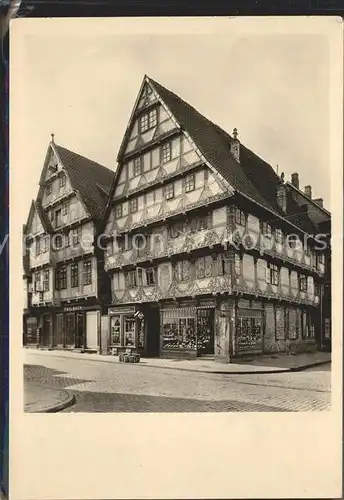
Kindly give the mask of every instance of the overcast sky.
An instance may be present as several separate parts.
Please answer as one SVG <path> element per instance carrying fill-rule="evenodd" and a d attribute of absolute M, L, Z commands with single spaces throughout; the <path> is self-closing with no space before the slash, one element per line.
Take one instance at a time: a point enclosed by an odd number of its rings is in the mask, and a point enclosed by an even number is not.
<path fill-rule="evenodd" d="M 179 95 L 206 116 L 229 132 L 237 127 L 241 141 L 273 166 L 279 165 L 279 172 L 284 171 L 288 181 L 292 172 L 299 171 L 301 188 L 308 184 L 312 184 L 313 196 L 324 198 L 325 206 L 329 206 L 330 187 L 328 158 L 329 152 L 329 47 L 326 37 L 318 35 L 265 35 L 229 33 L 193 34 L 195 30 L 182 34 L 116 34 L 115 30 L 104 29 L 104 34 L 80 28 L 80 19 L 77 30 L 65 32 L 56 21 L 48 31 L 36 29 L 34 34 L 27 35 L 14 47 L 12 64 L 21 76 L 13 85 L 12 104 L 12 121 L 15 150 L 21 152 L 20 177 L 26 189 L 21 194 L 20 215 L 25 223 L 31 200 L 37 196 L 39 178 L 51 133 L 55 132 L 55 141 L 112 169 L 116 169 L 116 156 L 144 74 L 148 75 Z"/>

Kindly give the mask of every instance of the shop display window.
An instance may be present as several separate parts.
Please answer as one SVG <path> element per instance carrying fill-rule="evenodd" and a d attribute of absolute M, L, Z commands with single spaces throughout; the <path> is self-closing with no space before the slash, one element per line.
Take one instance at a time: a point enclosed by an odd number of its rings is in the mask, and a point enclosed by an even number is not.
<path fill-rule="evenodd" d="M 163 348 L 166 349 L 182 348 L 189 349 L 196 349 L 197 344 L 196 339 L 195 317 L 185 317 L 183 318 L 165 318 L 163 322 Z"/>
<path fill-rule="evenodd" d="M 127 347 L 134 347 L 135 343 L 135 319 L 133 318 L 124 318 L 124 345 Z"/>
<path fill-rule="evenodd" d="M 121 331 L 120 324 L 120 317 L 118 316 L 112 316 L 111 319 L 111 344 L 114 345 L 120 345 L 121 343 L 121 334 L 120 336 Z"/>

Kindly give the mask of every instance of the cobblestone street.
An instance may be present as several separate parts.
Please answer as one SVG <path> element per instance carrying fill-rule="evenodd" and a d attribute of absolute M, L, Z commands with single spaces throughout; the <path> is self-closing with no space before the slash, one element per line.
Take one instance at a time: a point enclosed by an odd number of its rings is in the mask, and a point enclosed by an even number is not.
<path fill-rule="evenodd" d="M 287 373 L 237 375 L 187 372 L 132 364 L 106 363 L 95 360 L 86 360 L 76 355 L 75 359 L 65 358 L 53 355 L 43 356 L 32 351 L 26 353 L 24 373 L 26 382 L 40 384 L 46 387 L 63 388 L 75 396 L 75 404 L 67 408 L 62 412 L 185 412 L 268 411 L 322 411 L 330 408 L 331 384 L 331 372 L 329 364 L 299 372 Z"/>

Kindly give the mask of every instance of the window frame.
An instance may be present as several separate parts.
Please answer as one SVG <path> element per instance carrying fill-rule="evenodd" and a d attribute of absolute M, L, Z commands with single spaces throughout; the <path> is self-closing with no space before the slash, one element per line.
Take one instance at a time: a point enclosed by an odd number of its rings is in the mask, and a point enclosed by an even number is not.
<path fill-rule="evenodd" d="M 172 144 L 169 140 L 168 142 L 164 142 L 161 146 L 161 163 L 164 164 L 165 164 L 172 160 Z M 167 152 L 167 156 L 166 154 Z"/>
<path fill-rule="evenodd" d="M 73 247 L 81 242 L 80 241 L 80 240 L 82 236 L 82 227 L 80 226 L 78 226 L 72 229 L 72 245 Z"/>
<path fill-rule="evenodd" d="M 67 179 L 66 178 L 66 174 L 64 172 L 60 175 L 59 180 L 59 188 L 61 188 L 65 186 L 66 186 Z"/>
<path fill-rule="evenodd" d="M 131 270 L 127 272 L 127 277 L 126 275 L 127 281 L 128 288 L 133 288 L 138 286 L 137 283 L 137 274 L 136 270 Z"/>
<path fill-rule="evenodd" d="M 69 211 L 69 201 L 64 201 L 66 202 L 63 202 L 62 206 L 62 210 L 61 214 L 64 215 L 68 215 Z"/>
<path fill-rule="evenodd" d="M 62 290 L 67 289 L 67 266 L 65 265 L 56 269 L 55 282 L 55 286 L 56 290 Z"/>
<path fill-rule="evenodd" d="M 75 262 L 71 264 L 71 274 L 70 278 L 71 284 L 71 288 L 75 288 L 79 286 L 79 262 Z"/>
<path fill-rule="evenodd" d="M 41 292 L 41 271 L 36 271 L 34 275 L 34 288 L 35 292 Z M 37 286 L 39 283 L 39 287 Z"/>
<path fill-rule="evenodd" d="M 139 129 L 141 134 L 144 133 L 158 125 L 158 111 L 156 107 L 146 112 L 140 116 L 139 121 Z"/>
<path fill-rule="evenodd" d="M 303 274 L 299 274 L 298 280 L 299 282 L 299 291 L 302 292 L 307 292 L 308 288 L 308 279 L 307 275 Z"/>
<path fill-rule="evenodd" d="M 35 240 L 35 255 L 38 256 L 42 253 L 41 250 L 41 238 L 39 237 L 38 236 Z"/>
<path fill-rule="evenodd" d="M 246 213 L 241 209 L 237 207 L 235 207 L 235 212 L 234 216 L 235 220 L 235 223 L 243 227 L 246 227 L 247 219 Z M 243 221 L 244 219 L 244 223 Z"/>
<path fill-rule="evenodd" d="M 42 285 L 44 293 L 45 291 L 49 291 L 50 283 L 50 270 L 48 269 L 44 270 L 43 271 L 43 283 Z"/>
<path fill-rule="evenodd" d="M 280 281 L 280 270 L 277 264 L 272 264 L 274 263 L 267 262 L 266 275 L 266 283 L 276 286 L 278 286 Z"/>
<path fill-rule="evenodd" d="M 165 184 L 164 193 L 165 199 L 168 200 L 174 199 L 175 195 L 174 183 L 173 182 L 166 185 Z"/>
<path fill-rule="evenodd" d="M 45 192 L 46 196 L 50 196 L 48 195 L 52 194 L 52 183 L 51 181 L 47 183 L 45 187 Z"/>
<path fill-rule="evenodd" d="M 193 173 L 188 175 L 185 178 L 185 192 L 187 193 L 191 192 L 195 190 L 195 174 Z"/>
<path fill-rule="evenodd" d="M 130 213 L 136 213 L 138 210 L 138 198 L 136 197 L 131 199 L 130 200 Z M 134 209 L 133 206 L 134 202 L 135 204 Z"/>
<path fill-rule="evenodd" d="M 133 177 L 135 177 L 142 174 L 142 157 L 140 156 L 133 158 Z M 137 166 L 139 170 L 138 172 L 137 170 Z"/>
<path fill-rule="evenodd" d="M 63 245 L 63 236 L 61 234 L 57 234 L 56 236 L 55 234 L 55 250 L 60 250 L 64 248 Z"/>
<path fill-rule="evenodd" d="M 119 219 L 123 217 L 123 204 L 119 203 L 115 208 L 114 215 L 115 219 Z"/>
<path fill-rule="evenodd" d="M 154 286 L 156 283 L 156 272 L 154 267 L 150 267 L 146 269 L 145 268 L 146 281 L 146 285 L 149 286 Z M 153 279 L 148 279 L 148 277 L 149 276 Z"/>
<path fill-rule="evenodd" d="M 83 262 L 83 286 L 87 286 L 92 285 L 92 273 L 93 269 L 92 262 L 91 260 L 86 260 L 84 261 Z"/>

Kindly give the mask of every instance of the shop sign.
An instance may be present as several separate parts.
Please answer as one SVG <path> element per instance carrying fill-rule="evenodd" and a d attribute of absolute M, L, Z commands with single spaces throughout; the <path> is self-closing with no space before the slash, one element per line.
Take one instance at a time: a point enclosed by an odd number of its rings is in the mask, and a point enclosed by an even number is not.
<path fill-rule="evenodd" d="M 108 313 L 109 315 L 114 314 L 130 314 L 135 313 L 135 307 L 126 307 L 120 308 L 120 307 L 118 308 L 110 308 L 108 309 Z"/>
<path fill-rule="evenodd" d="M 65 308 L 64 306 L 64 311 L 67 312 L 71 312 L 83 310 L 85 308 L 82 306 L 66 306 Z"/>

